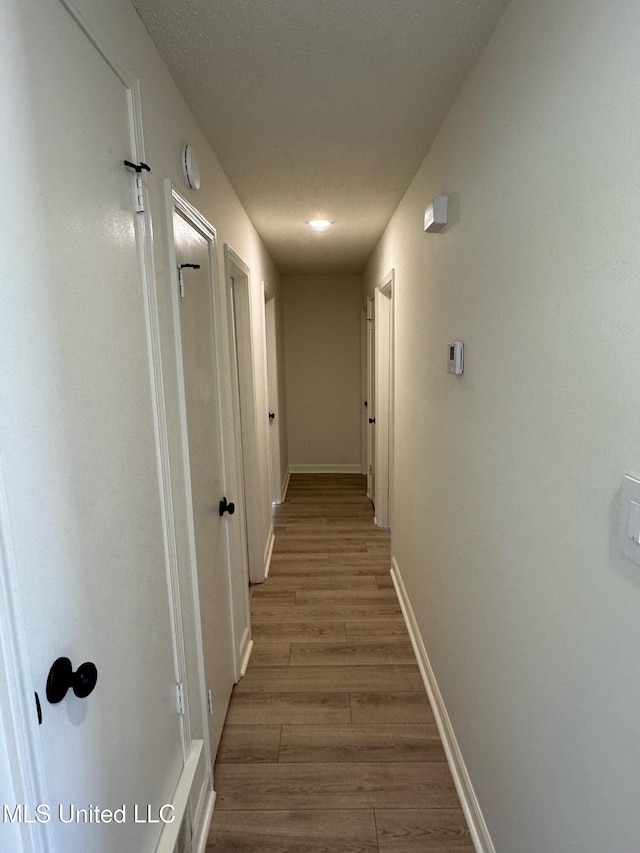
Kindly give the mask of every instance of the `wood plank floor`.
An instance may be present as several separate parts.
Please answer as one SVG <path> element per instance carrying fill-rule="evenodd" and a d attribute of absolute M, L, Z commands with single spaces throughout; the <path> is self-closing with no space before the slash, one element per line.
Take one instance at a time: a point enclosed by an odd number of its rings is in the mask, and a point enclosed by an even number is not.
<path fill-rule="evenodd" d="M 390 545 L 388 535 L 374 526 L 372 507 L 365 493 L 365 478 L 357 475 L 293 475 L 285 504 L 277 508 L 275 523 L 276 540 L 269 579 L 251 591 L 252 628 L 255 647 L 246 676 L 234 689 L 214 772 L 217 800 L 207 850 L 211 853 L 431 853 L 473 853 L 473 848 L 390 578 Z"/>

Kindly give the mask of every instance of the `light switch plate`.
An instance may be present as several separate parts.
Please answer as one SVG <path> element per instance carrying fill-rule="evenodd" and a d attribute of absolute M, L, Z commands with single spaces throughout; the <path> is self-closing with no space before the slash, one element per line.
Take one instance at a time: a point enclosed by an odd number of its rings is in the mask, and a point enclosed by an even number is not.
<path fill-rule="evenodd" d="M 617 540 L 619 550 L 634 562 L 640 565 L 640 480 L 625 475 L 622 486 L 622 504 L 620 522 Z"/>

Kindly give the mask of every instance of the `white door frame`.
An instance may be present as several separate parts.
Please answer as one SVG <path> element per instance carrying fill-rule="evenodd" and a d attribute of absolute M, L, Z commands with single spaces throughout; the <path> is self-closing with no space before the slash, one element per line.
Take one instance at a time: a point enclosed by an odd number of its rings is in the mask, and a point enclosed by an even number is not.
<path fill-rule="evenodd" d="M 254 352 L 254 321 L 252 305 L 249 267 L 232 248 L 229 244 L 225 244 L 224 249 L 228 329 L 230 349 L 233 414 L 235 434 L 240 439 L 236 443 L 236 460 L 243 490 L 243 504 L 245 511 L 249 577 L 251 583 L 260 583 L 264 580 L 267 563 L 261 536 L 262 528 L 262 490 L 260 467 L 256 371 Z M 268 419 L 268 412 L 262 412 L 263 418 Z M 272 528 L 270 538 L 272 548 L 273 536 Z"/>
<path fill-rule="evenodd" d="M 213 311 L 215 360 L 213 367 L 216 378 L 219 420 L 217 425 L 221 438 L 222 481 L 225 495 L 231 500 L 237 500 L 239 476 L 235 467 L 236 447 L 232 432 L 225 426 L 230 406 L 223 369 L 223 310 L 218 276 L 217 235 L 215 228 L 202 215 L 167 179 L 165 183 L 165 204 L 168 220 L 169 234 L 173 235 L 173 214 L 175 210 L 208 241 L 209 249 L 210 285 Z M 242 512 L 234 519 L 235 537 L 229 524 L 223 527 L 226 539 L 234 658 L 233 665 L 236 682 L 243 676 L 251 649 L 250 622 L 246 533 Z M 172 295 L 171 299 L 175 340 L 181 427 L 181 448 L 187 497 L 191 495 L 191 485 L 186 408 L 180 323 L 179 288 L 175 243 L 171 238 L 168 245 L 172 276 Z M 204 672 L 204 650 L 202 646 L 194 522 L 190 500 L 188 500 L 187 512 L 189 531 L 190 575 L 196 607 L 198 660 L 200 672 Z M 203 685 L 202 701 L 206 706 L 206 687 Z"/>
<path fill-rule="evenodd" d="M 376 511 L 376 524 L 380 527 L 391 528 L 391 510 L 393 503 L 393 444 L 394 344 L 393 332 L 394 328 L 394 270 L 392 269 L 378 285 L 375 292 L 376 318 L 375 343 L 375 395 L 376 407 L 375 486 L 373 499 Z"/>
<path fill-rule="evenodd" d="M 18 572 L 13 547 L 7 496 L 5 491 L 2 460 L 0 448 L 0 664 L 0 713 L 2 717 L 0 732 L 4 731 L 16 803 L 50 803 L 35 711 L 35 700 L 28 653 L 28 636 L 18 593 Z M 17 828 L 25 850 L 35 853 L 56 853 L 52 838 L 44 824 L 22 824 Z"/>

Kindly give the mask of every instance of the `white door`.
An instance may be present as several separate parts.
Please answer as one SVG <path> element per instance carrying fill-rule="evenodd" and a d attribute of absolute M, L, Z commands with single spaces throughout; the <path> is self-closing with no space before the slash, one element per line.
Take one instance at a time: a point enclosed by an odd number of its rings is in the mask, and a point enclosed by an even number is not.
<path fill-rule="evenodd" d="M 234 521 L 227 511 L 220 517 L 220 502 L 225 499 L 235 507 L 236 495 L 225 495 L 222 456 L 222 425 L 217 380 L 209 241 L 176 210 L 173 216 L 175 248 L 181 286 L 180 313 L 181 347 L 187 422 L 189 463 L 206 685 L 212 696 L 212 712 L 209 717 L 210 744 L 213 762 L 216 754 L 233 685 L 235 670 L 227 526 Z"/>
<path fill-rule="evenodd" d="M 4 253 L 5 286 L 1 290 L 0 429 L 5 502 L 1 535 L 20 608 L 15 621 L 24 628 L 28 677 L 42 704 L 42 725 L 36 730 L 51 820 L 43 829 L 56 853 L 106 853 L 155 850 L 162 827 L 159 823 L 135 823 L 134 808 L 157 817 L 160 806 L 171 801 L 184 762 L 175 690 L 176 672 L 169 598 L 146 301 L 148 296 L 140 260 L 140 228 L 147 215 L 134 212 L 133 175 L 122 163 L 142 155 L 130 124 L 133 100 L 131 92 L 59 1 L 49 0 L 5 5 L 5 22 L 29 61 L 24 67 L 8 61 L 2 72 L 22 94 L 21 108 L 29 114 L 31 147 L 15 148 L 22 160 L 0 240 L 14 242 Z M 47 702 L 45 687 L 51 664 L 59 657 L 68 657 L 74 669 L 88 660 L 97 666 L 97 685 L 89 697 L 79 699 L 71 689 L 57 705 Z M 125 823 L 74 821 L 75 809 L 116 809 L 124 807 Z"/>
<path fill-rule="evenodd" d="M 228 327 L 230 342 L 232 402 L 238 459 L 238 469 L 241 474 L 241 487 L 244 497 L 244 519 L 250 583 L 261 583 L 265 578 L 265 533 L 269 528 L 271 521 L 270 506 L 263 503 L 261 464 L 257 426 L 258 419 L 252 342 L 254 338 L 252 330 L 251 303 L 248 267 L 227 244 L 225 248 L 225 260 L 227 287 Z M 267 413 L 263 411 L 260 416 L 267 418 Z"/>
<path fill-rule="evenodd" d="M 375 302 L 375 387 L 375 457 L 374 461 L 375 485 L 373 496 L 376 514 L 376 525 L 385 528 L 390 528 L 390 488 L 392 463 L 391 442 L 392 412 L 392 370 L 393 354 L 392 331 L 392 273 L 384 285 L 376 289 Z"/>
<path fill-rule="evenodd" d="M 368 299 L 367 334 L 367 376 L 368 392 L 367 396 L 368 404 L 368 460 L 367 493 L 371 500 L 375 500 L 376 478 L 376 428 L 375 421 L 376 417 L 375 352 L 375 299 Z"/>
<path fill-rule="evenodd" d="M 275 311 L 275 297 L 265 302 L 265 326 L 266 348 L 267 378 L 267 387 L 269 406 L 269 439 L 271 499 L 272 503 L 278 504 L 282 502 L 282 491 L 280 453 L 280 421 L 278 409 L 278 368 Z"/>

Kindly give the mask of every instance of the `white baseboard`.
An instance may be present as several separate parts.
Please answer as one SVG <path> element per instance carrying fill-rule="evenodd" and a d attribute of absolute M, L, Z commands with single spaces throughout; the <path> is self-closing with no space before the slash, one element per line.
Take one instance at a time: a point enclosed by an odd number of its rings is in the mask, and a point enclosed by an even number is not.
<path fill-rule="evenodd" d="M 238 682 L 245 675 L 253 648 L 254 643 L 252 639 L 249 627 L 246 627 L 242 635 L 236 659 L 239 668 L 236 672 L 236 677 Z"/>
<path fill-rule="evenodd" d="M 430 703 L 457 791 L 469 828 L 476 853 L 496 853 L 493 843 L 476 795 L 441 694 L 421 636 L 409 598 L 396 559 L 392 557 L 391 575 Z"/>
<path fill-rule="evenodd" d="M 265 564 L 264 580 L 268 577 L 270 568 L 270 564 L 274 546 L 275 541 L 275 537 L 273 525 L 271 525 L 270 528 L 267 541 L 267 545 L 265 549 L 264 566 Z"/>
<path fill-rule="evenodd" d="M 194 853 L 205 853 L 207 845 L 210 827 L 213 814 L 216 797 L 216 791 L 210 791 L 207 800 L 199 831 L 196 832 L 193 844 Z"/>
<path fill-rule="evenodd" d="M 291 469 L 292 468 L 288 467 L 282 490 L 281 503 L 285 502 L 287 492 L 289 485 L 291 474 Z"/>
<path fill-rule="evenodd" d="M 253 650 L 253 640 L 249 640 L 242 659 L 242 663 L 240 666 L 240 678 L 244 678 L 247 673 L 247 668 L 251 659 L 251 653 Z"/>
<path fill-rule="evenodd" d="M 181 827 L 188 808 L 199 763 L 203 755 L 204 744 L 203 740 L 193 740 L 191 746 L 191 751 L 185 762 L 172 799 L 174 821 L 164 824 L 156 849 L 156 853 L 174 853 Z"/>
<path fill-rule="evenodd" d="M 242 659 L 240 671 L 240 677 L 245 677 L 254 645 L 254 640 L 250 639 L 247 644 Z"/>
<path fill-rule="evenodd" d="M 320 473 L 318 474 L 331 473 L 360 474 L 361 464 L 311 464 L 305 465 L 302 464 L 298 465 L 290 465 L 290 473 Z"/>

